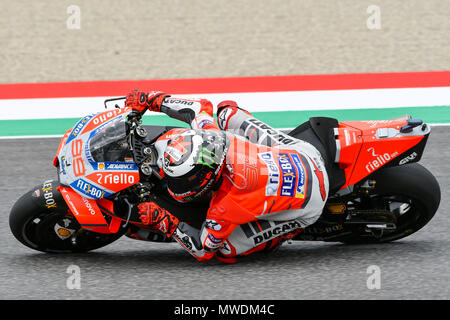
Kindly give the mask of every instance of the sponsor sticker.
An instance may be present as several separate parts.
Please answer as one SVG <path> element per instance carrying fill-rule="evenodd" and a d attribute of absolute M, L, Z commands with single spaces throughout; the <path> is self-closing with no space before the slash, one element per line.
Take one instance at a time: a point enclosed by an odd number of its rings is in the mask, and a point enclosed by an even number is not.
<path fill-rule="evenodd" d="M 208 125 L 214 125 L 213 119 L 209 114 L 202 112 L 197 116 L 195 120 L 197 123 L 198 124 L 197 127 L 201 129 Z"/>
<path fill-rule="evenodd" d="M 221 225 L 214 220 L 208 219 L 206 219 L 205 224 L 205 228 L 212 229 L 218 231 L 222 229 Z"/>
<path fill-rule="evenodd" d="M 285 153 L 281 153 L 277 155 L 278 162 L 282 172 L 282 180 L 281 178 L 282 183 L 280 189 L 280 196 L 288 196 L 293 197 L 296 191 L 296 171 L 294 165 L 290 159 L 289 154 Z"/>
<path fill-rule="evenodd" d="M 104 170 L 138 170 L 137 165 L 133 163 L 105 163 L 106 169 Z"/>
<path fill-rule="evenodd" d="M 76 180 L 72 183 L 70 185 L 73 189 L 78 191 L 81 193 L 94 199 L 98 199 L 112 195 L 108 193 L 93 185 L 82 179 L 77 179 L 79 180 Z"/>
<path fill-rule="evenodd" d="M 400 159 L 399 165 L 403 165 L 412 161 L 417 158 L 418 154 L 415 152 L 414 152 L 405 158 L 401 160 Z"/>
<path fill-rule="evenodd" d="M 291 137 L 282 133 L 282 132 L 271 127 L 261 121 L 254 118 L 253 118 L 246 120 L 261 129 L 272 138 L 282 144 L 288 145 L 291 144 L 295 143 L 295 140 Z"/>
<path fill-rule="evenodd" d="M 93 118 L 93 115 L 89 115 L 82 118 L 82 119 L 77 122 L 70 134 L 68 140 L 67 138 L 66 144 L 67 144 L 74 139 L 81 133 L 83 129 L 89 121 L 90 120 Z"/>
<path fill-rule="evenodd" d="M 218 120 L 219 127 L 222 129 L 226 129 L 226 126 L 228 122 L 228 118 L 229 118 L 232 112 L 231 109 L 227 108 L 226 109 L 222 111 L 219 115 Z"/>
<path fill-rule="evenodd" d="M 95 135 L 107 125 L 110 121 L 114 119 L 118 119 L 124 116 L 124 113 L 130 112 L 130 108 L 120 108 L 118 109 L 110 110 L 103 112 L 98 113 L 91 116 L 92 118 L 87 126 L 83 129 L 83 133 L 90 131 L 92 131 L 90 134 L 90 139 Z"/>
<path fill-rule="evenodd" d="M 223 240 L 215 238 L 210 232 L 205 240 L 204 246 L 213 249 L 215 249 L 220 247 L 222 241 Z"/>
<path fill-rule="evenodd" d="M 270 221 L 266 221 L 262 223 L 260 219 L 260 225 L 262 230 L 255 228 L 256 227 L 251 228 L 250 225 L 252 224 L 241 225 L 246 237 L 253 240 L 255 246 L 268 241 L 279 236 L 287 233 L 299 228 L 302 228 L 302 226 L 297 220 L 285 221 L 275 221 L 277 222 Z"/>
<path fill-rule="evenodd" d="M 232 252 L 230 245 L 228 241 L 229 240 L 225 240 L 223 244 L 222 243 L 221 252 L 222 254 L 227 255 L 231 254 Z"/>
<path fill-rule="evenodd" d="M 298 173 L 298 178 L 296 187 L 295 192 L 295 197 L 298 198 L 305 198 L 305 179 L 306 181 L 305 171 L 302 163 L 299 156 L 296 154 L 292 154 L 290 155 L 293 161 Z"/>
<path fill-rule="evenodd" d="M 95 173 L 96 179 L 98 184 L 103 185 L 131 185 L 138 181 L 136 181 L 136 177 L 132 174 L 125 173 L 121 172 L 104 172 L 100 173 Z M 91 178 L 92 175 L 91 175 L 86 178 Z"/>
<path fill-rule="evenodd" d="M 66 168 L 67 164 L 65 156 L 62 156 L 61 159 L 60 163 L 60 167 L 61 171 L 60 172 L 64 175 L 66 175 Z"/>
<path fill-rule="evenodd" d="M 92 156 L 90 149 L 90 139 L 85 143 L 84 147 L 85 153 L 85 155 L 87 159 L 91 165 L 96 162 Z"/>
<path fill-rule="evenodd" d="M 166 99 L 165 101 L 164 99 L 164 104 L 178 104 L 182 105 L 191 106 L 193 105 L 195 101 L 191 101 L 183 99 Z"/>
<path fill-rule="evenodd" d="M 54 227 L 54 230 L 58 237 L 62 240 L 64 240 L 70 237 L 75 231 L 75 230 L 67 228 L 67 226 L 61 226 L 61 225 L 57 223 Z"/>
<path fill-rule="evenodd" d="M 367 151 L 371 150 L 372 152 L 372 156 L 376 157 L 377 158 L 371 160 L 367 163 L 365 167 L 368 173 L 369 172 L 370 173 L 376 170 L 394 158 L 398 155 L 398 151 L 391 154 L 387 153 L 381 154 L 376 154 L 374 148 L 372 147 L 367 150 Z"/>
<path fill-rule="evenodd" d="M 56 201 L 54 200 L 53 189 L 52 181 L 51 180 L 44 182 L 44 183 L 42 187 L 43 196 L 45 201 L 45 206 L 48 208 L 57 208 Z"/>
<path fill-rule="evenodd" d="M 271 152 L 267 152 L 263 153 L 259 153 L 258 155 L 261 160 L 266 164 L 268 171 L 268 179 L 266 185 L 266 193 L 265 191 L 266 196 L 275 196 L 279 193 L 278 192 L 280 177 L 279 169 L 275 161 Z"/>
<path fill-rule="evenodd" d="M 214 124 L 211 120 L 207 119 L 203 119 L 205 120 L 201 120 L 198 125 L 199 128 L 203 129 L 205 126 L 210 125 L 214 125 Z"/>

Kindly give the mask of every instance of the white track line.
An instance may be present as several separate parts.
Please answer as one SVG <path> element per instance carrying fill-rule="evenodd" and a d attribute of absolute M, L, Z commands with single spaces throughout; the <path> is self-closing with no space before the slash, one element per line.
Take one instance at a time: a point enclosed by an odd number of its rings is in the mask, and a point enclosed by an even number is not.
<path fill-rule="evenodd" d="M 224 100 L 235 100 L 249 112 L 292 111 L 363 109 L 390 108 L 450 105 L 450 87 L 426 88 L 375 89 L 353 90 L 335 90 L 287 92 L 263 92 L 224 94 L 205 94 L 200 97 L 208 99 L 215 105 Z M 87 114 L 104 111 L 103 100 L 108 97 L 96 97 L 92 98 L 63 98 L 41 99 L 10 99 L 0 100 L 0 120 L 13 120 L 59 118 L 80 118 Z M 191 98 L 200 96 L 198 95 L 180 95 L 180 97 Z"/>

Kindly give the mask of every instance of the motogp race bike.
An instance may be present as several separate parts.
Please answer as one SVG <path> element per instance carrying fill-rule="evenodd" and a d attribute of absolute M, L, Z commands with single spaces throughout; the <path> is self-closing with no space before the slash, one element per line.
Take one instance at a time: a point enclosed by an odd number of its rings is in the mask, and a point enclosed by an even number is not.
<path fill-rule="evenodd" d="M 59 145 L 53 164 L 57 168 L 58 180 L 48 180 L 36 186 L 19 198 L 11 210 L 9 222 L 13 235 L 24 245 L 43 252 L 84 252 L 106 246 L 124 235 L 134 239 L 162 242 L 170 242 L 165 236 L 150 229 L 140 222 L 137 206 L 140 201 L 153 201 L 179 218 L 199 229 L 205 218 L 208 207 L 208 201 L 183 204 L 177 202 L 167 193 L 165 181 L 156 162 L 165 150 L 155 141 L 174 127 L 147 125 L 142 125 L 141 116 L 130 109 L 120 108 L 116 105 L 115 109 L 84 117 L 65 133 Z M 314 240 L 351 243 L 380 243 L 401 239 L 414 233 L 427 224 L 437 211 L 440 201 L 440 188 L 434 176 L 417 162 L 421 159 L 431 128 L 420 120 L 406 116 L 398 119 L 379 121 L 349 121 L 339 122 L 334 118 L 318 117 L 312 118 L 285 135 L 284 139 L 295 137 L 311 143 L 320 151 L 324 159 L 330 182 L 330 196 L 318 221 L 301 232 L 292 240 Z M 270 223 L 256 229 L 252 223 L 249 234 L 256 242 L 275 237 L 278 228 Z M 271 130 L 267 125 L 254 123 L 262 132 Z M 109 101 L 122 98 L 105 100 L 105 107 Z"/>

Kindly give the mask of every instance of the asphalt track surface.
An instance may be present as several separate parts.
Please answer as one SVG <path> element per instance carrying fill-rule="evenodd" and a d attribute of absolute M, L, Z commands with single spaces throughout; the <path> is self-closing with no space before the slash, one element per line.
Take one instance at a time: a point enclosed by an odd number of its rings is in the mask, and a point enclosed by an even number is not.
<path fill-rule="evenodd" d="M 314 242 L 295 242 L 284 246 L 276 254 L 250 257 L 234 265 L 223 264 L 216 260 L 204 263 L 199 263 L 175 243 L 161 244 L 132 240 L 125 237 L 106 247 L 84 254 L 47 254 L 36 252 L 20 244 L 11 234 L 8 223 L 9 210 L 17 198 L 32 187 L 56 175 L 51 163 L 59 139 L 0 140 L 1 160 L 0 185 L 0 299 L 236 299 L 240 300 L 255 299 L 450 299 L 450 276 L 449 272 L 450 250 L 449 180 L 450 174 L 448 139 L 450 127 L 433 127 L 422 163 L 436 176 L 441 186 L 442 196 L 441 205 L 434 219 L 420 231 L 410 237 L 394 243 L 379 245 L 349 245 Z M 381 289 L 371 289 L 367 288 L 368 266 L 377 265 L 381 272 Z M 67 280 L 71 274 L 66 271 L 71 264 L 80 267 L 81 289 L 68 289 Z"/>

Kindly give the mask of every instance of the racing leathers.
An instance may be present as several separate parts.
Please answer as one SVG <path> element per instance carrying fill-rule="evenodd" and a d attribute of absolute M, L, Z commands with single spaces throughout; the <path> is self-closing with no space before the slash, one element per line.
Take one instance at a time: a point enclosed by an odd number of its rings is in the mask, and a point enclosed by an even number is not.
<path fill-rule="evenodd" d="M 187 123 L 195 130 L 224 130 L 230 142 L 220 184 L 214 189 L 205 221 L 200 231 L 174 217 L 168 219 L 168 212 L 161 208 L 155 209 L 156 204 L 148 205 L 141 211 L 143 219 L 150 225 L 172 237 L 196 258 L 200 261 L 208 260 L 215 256 L 220 260 L 227 262 L 235 262 L 236 257 L 263 250 L 273 250 L 286 240 L 298 234 L 302 229 L 316 221 L 320 215 L 327 199 L 329 187 L 328 177 L 323 160 L 318 150 L 310 144 L 287 135 L 255 118 L 232 101 L 224 101 L 217 106 L 217 125 L 213 117 L 213 106 L 210 101 L 203 99 L 187 99 L 168 96 L 160 93 L 151 93 L 150 97 L 158 97 L 161 105 L 150 105 L 150 110 L 163 112 L 172 117 Z M 159 138 L 155 144 L 158 150 L 163 150 L 178 131 L 190 129 L 173 129 Z"/>

